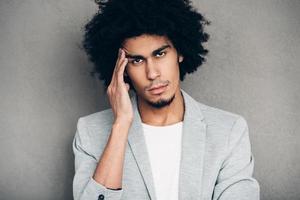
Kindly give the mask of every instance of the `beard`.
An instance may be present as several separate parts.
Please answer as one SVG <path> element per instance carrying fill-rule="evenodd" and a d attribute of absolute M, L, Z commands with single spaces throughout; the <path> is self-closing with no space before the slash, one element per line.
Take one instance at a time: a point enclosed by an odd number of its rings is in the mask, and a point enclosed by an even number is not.
<path fill-rule="evenodd" d="M 147 104 L 154 108 L 155 108 L 159 109 L 167 106 L 171 104 L 175 97 L 175 93 L 173 96 L 168 99 L 161 99 L 155 102 L 150 101 L 146 99 L 145 100 Z"/>

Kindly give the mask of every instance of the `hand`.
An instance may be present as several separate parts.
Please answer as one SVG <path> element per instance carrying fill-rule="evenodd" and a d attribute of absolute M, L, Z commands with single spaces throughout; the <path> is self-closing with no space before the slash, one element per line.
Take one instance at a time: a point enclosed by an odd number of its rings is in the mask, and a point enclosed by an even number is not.
<path fill-rule="evenodd" d="M 128 58 L 125 58 L 125 54 L 124 50 L 120 49 L 119 50 L 118 59 L 117 59 L 112 78 L 110 85 L 108 86 L 107 93 L 114 115 L 115 119 L 115 123 L 119 123 L 123 124 L 125 123 L 127 125 L 132 123 L 133 119 L 133 111 L 131 102 L 128 91 L 130 87 L 129 84 L 124 82 L 124 74 L 125 68 L 128 62 Z"/>

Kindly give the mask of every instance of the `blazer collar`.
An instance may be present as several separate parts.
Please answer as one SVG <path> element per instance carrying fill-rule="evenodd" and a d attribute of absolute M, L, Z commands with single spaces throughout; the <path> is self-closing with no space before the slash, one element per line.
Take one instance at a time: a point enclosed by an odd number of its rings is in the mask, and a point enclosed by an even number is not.
<path fill-rule="evenodd" d="M 203 169 L 203 158 L 205 146 L 206 125 L 204 122 L 204 118 L 199 103 L 181 89 L 184 100 L 185 108 L 183 124 L 182 141 L 179 181 L 179 192 L 178 196 L 180 200 L 189 199 L 200 199 L 201 195 L 201 190 L 202 182 L 201 184 Z M 156 197 L 151 167 L 142 127 L 141 120 L 137 105 L 136 97 L 134 94 L 131 98 L 134 114 L 134 119 L 131 126 L 128 137 L 128 143 L 131 150 L 136 161 L 151 200 L 156 200 Z"/>

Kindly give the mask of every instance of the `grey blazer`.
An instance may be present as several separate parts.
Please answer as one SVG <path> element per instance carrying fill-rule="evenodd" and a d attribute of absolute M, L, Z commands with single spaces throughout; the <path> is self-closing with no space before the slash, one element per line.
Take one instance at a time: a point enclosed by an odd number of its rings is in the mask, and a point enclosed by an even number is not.
<path fill-rule="evenodd" d="M 244 118 L 239 115 L 205 105 L 198 102 L 181 89 L 184 98 L 185 110 L 183 124 L 182 149 L 180 166 L 179 185 L 179 200 L 259 200 L 259 183 L 252 177 L 254 164 L 254 160 L 252 156 L 247 123 Z M 108 140 L 114 118 L 111 108 L 103 111 L 79 118 L 75 135 L 73 142 L 73 150 L 75 157 L 75 173 L 73 181 L 73 192 L 74 200 L 97 200 L 101 199 L 112 200 L 156 200 L 156 197 L 149 160 L 139 113 L 137 107 L 135 94 L 131 98 L 134 111 L 134 120 L 129 131 L 127 147 L 126 148 L 123 172 L 122 190 L 112 190 L 107 188 L 95 181 L 92 177 L 100 157 Z"/>

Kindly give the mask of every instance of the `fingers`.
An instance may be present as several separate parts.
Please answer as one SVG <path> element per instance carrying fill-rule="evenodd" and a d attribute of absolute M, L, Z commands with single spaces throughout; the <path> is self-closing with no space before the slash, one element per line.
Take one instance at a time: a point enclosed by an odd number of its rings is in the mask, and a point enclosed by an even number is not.
<path fill-rule="evenodd" d="M 116 80 L 115 79 L 115 75 L 118 68 L 119 64 L 121 60 L 121 53 L 122 55 L 121 49 L 119 49 L 118 54 L 118 55 L 115 65 L 112 75 L 112 81 Z"/>
<path fill-rule="evenodd" d="M 118 81 L 120 82 L 124 82 L 124 78 L 125 68 L 128 62 L 128 60 L 129 59 L 125 58 L 125 54 L 123 51 L 124 57 L 121 61 L 119 67 L 116 72 L 117 73 Z"/>
<path fill-rule="evenodd" d="M 120 48 L 119 47 L 118 56 L 114 70 L 115 73 L 117 71 L 119 67 L 121 62 L 123 61 L 124 57 L 123 53 L 124 55 L 124 53 L 122 49 Z"/>
<path fill-rule="evenodd" d="M 125 58 L 125 54 L 124 50 L 120 49 L 119 50 L 118 58 L 116 62 L 116 63 L 112 76 L 111 84 L 113 85 L 117 83 L 121 83 L 124 82 L 124 74 L 125 68 L 128 62 L 128 60 L 129 59 Z"/>

